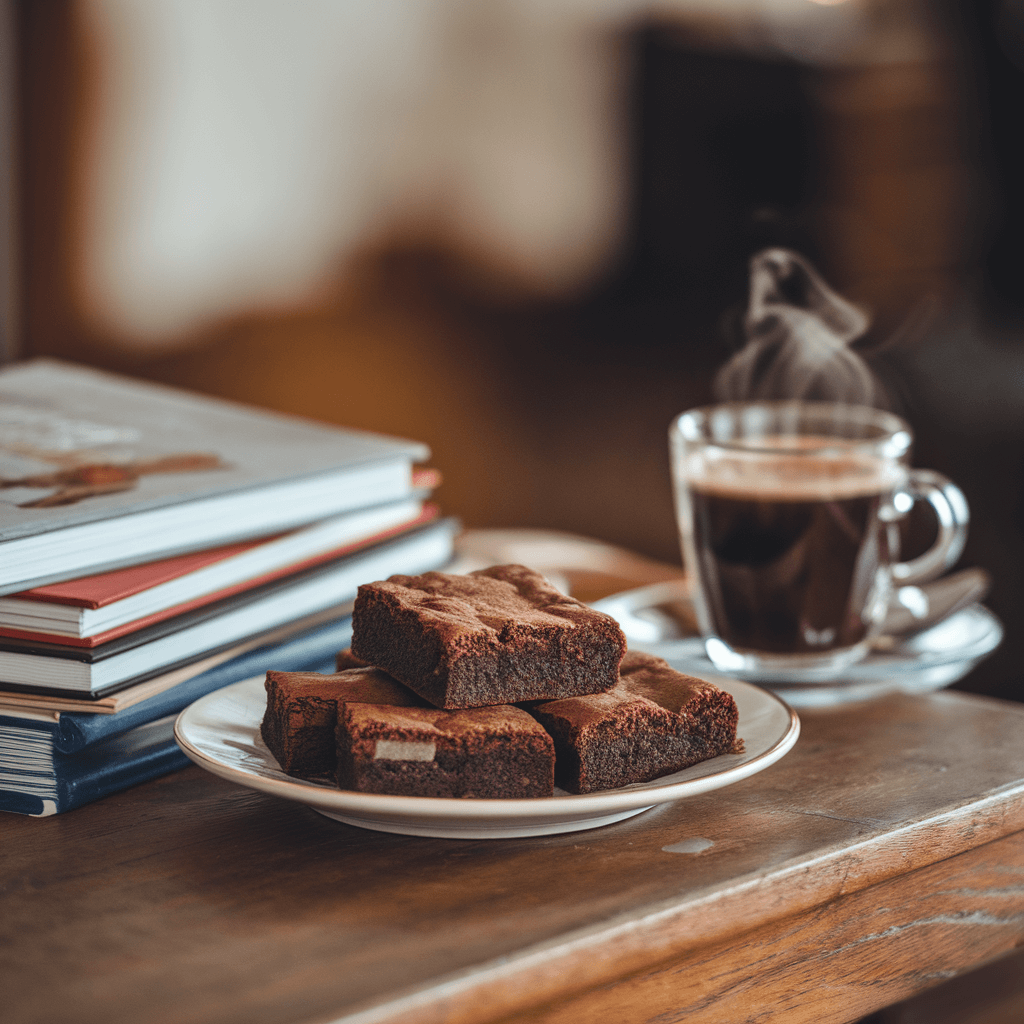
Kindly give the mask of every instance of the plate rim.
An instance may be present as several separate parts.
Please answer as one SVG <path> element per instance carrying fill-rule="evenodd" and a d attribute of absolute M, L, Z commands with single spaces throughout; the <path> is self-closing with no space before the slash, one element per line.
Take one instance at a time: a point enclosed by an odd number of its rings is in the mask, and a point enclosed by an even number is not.
<path fill-rule="evenodd" d="M 554 819 L 569 820 L 635 808 L 646 808 L 694 796 L 736 783 L 770 767 L 790 751 L 799 738 L 801 726 L 798 714 L 782 697 L 754 683 L 738 679 L 717 677 L 715 683 L 726 689 L 736 686 L 751 692 L 768 705 L 777 705 L 788 717 L 786 726 L 766 750 L 736 765 L 711 774 L 659 785 L 658 780 L 590 794 L 568 794 L 526 799 L 476 799 L 403 796 L 361 793 L 298 779 L 274 779 L 252 773 L 212 758 L 192 743 L 186 734 L 190 719 L 205 706 L 253 684 L 260 676 L 233 683 L 196 700 L 177 715 L 174 726 L 174 738 L 187 757 L 200 767 L 228 781 L 275 796 L 329 810 L 421 819 L 466 821 L 502 819 L 512 825 L 519 819 Z M 743 757 L 726 754 L 719 757 Z"/>

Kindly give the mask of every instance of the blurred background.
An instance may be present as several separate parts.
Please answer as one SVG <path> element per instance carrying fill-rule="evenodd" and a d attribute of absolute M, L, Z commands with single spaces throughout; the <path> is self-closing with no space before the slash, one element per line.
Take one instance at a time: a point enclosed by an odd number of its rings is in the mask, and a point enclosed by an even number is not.
<path fill-rule="evenodd" d="M 988 603 L 1008 627 L 1003 647 L 959 685 L 964 689 L 1024 700 L 1024 440 L 1024 0 L 292 0 L 3 0 L 0 51 L 3 77 L 0 286 L 6 360 L 49 355 L 325 420 L 427 441 L 444 479 L 438 500 L 468 526 L 538 526 L 589 535 L 668 562 L 680 560 L 669 487 L 666 427 L 678 411 L 711 400 L 713 375 L 737 348 L 751 255 L 773 244 L 807 255 L 835 288 L 870 312 L 872 326 L 858 346 L 917 433 L 915 464 L 941 470 L 962 485 L 974 512 L 964 564 L 985 566 L 996 578 Z"/>

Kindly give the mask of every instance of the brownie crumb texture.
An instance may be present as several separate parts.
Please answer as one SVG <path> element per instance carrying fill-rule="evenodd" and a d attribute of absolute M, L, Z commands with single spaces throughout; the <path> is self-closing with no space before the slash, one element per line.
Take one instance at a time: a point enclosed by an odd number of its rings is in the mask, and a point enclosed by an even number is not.
<path fill-rule="evenodd" d="M 659 657 L 626 650 L 625 639 L 615 620 L 556 590 L 542 575 L 520 565 L 502 565 L 463 576 L 432 572 L 417 576 L 399 576 L 360 587 L 354 610 L 352 647 L 338 653 L 336 673 L 268 672 L 266 680 L 267 704 L 260 735 L 285 772 L 303 779 L 335 782 L 342 788 L 369 793 L 429 797 L 515 799 L 551 796 L 555 785 L 572 794 L 590 793 L 658 779 L 721 754 L 743 751 L 736 734 L 738 713 L 733 696 L 711 683 L 676 671 Z"/>
<path fill-rule="evenodd" d="M 463 576 L 432 572 L 417 576 L 398 576 L 360 587 L 353 614 L 352 655 L 389 673 L 436 707 L 450 710 L 514 703 L 537 699 L 550 700 L 607 691 L 617 684 L 619 665 L 625 651 L 625 638 L 615 620 L 556 590 L 543 576 L 521 565 L 495 566 Z"/>
<path fill-rule="evenodd" d="M 373 668 L 354 668 L 332 674 L 269 671 L 266 677 L 267 706 L 261 724 L 261 737 L 286 774 L 310 780 L 334 779 L 336 771 L 335 729 L 339 703 L 352 700 L 388 705 L 422 705 L 426 703 L 385 673 Z"/>
<path fill-rule="evenodd" d="M 346 703 L 339 708 L 337 731 L 337 781 L 340 788 L 378 794 L 451 798 L 518 799 L 553 795 L 555 751 L 551 737 L 527 712 L 511 706 L 494 706 L 456 711 Z"/>
<path fill-rule="evenodd" d="M 529 710 L 553 737 L 556 749 L 557 785 L 571 793 L 587 793 L 653 780 L 717 756 L 743 749 L 736 736 L 738 713 L 733 697 L 713 684 L 676 671 L 660 658 L 637 652 L 628 652 L 623 659 L 619 684 L 606 693 L 528 705 Z"/>

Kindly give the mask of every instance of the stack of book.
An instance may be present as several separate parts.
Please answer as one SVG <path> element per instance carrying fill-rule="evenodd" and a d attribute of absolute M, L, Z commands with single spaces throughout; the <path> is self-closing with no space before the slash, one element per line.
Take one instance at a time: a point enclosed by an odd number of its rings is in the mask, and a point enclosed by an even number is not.
<path fill-rule="evenodd" d="M 351 604 L 360 584 L 398 573 L 415 574 L 449 564 L 457 526 L 429 500 L 439 478 L 418 465 L 430 455 L 424 445 L 263 411 L 50 360 L 36 360 L 0 370 L 0 809 L 41 816 L 61 812 L 188 764 L 171 736 L 174 717 L 189 703 L 213 689 L 272 670 L 332 671 L 335 652 L 349 643 Z"/>

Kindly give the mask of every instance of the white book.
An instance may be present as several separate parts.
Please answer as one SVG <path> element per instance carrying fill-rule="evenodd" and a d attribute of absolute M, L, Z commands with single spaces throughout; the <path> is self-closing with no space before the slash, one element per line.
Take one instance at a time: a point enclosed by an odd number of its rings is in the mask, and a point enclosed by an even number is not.
<path fill-rule="evenodd" d="M 430 455 L 424 445 L 254 408 L 51 360 L 34 360 L 0 369 L 0 594 L 14 593 L 49 582 L 290 529 L 354 510 L 409 498 L 413 494 L 412 466 Z"/>
<path fill-rule="evenodd" d="M 265 540 L 194 555 L 188 555 L 41 588 L 26 594 L 0 598 L 0 629 L 44 634 L 57 638 L 90 638 L 159 615 L 170 615 L 200 601 L 228 595 L 225 591 L 257 582 L 269 582 L 268 577 L 304 567 L 303 563 L 318 559 L 327 560 L 335 551 L 339 558 L 344 548 L 417 521 L 425 515 L 422 501 L 414 498 L 349 513 Z M 107 595 L 135 591 L 115 600 Z M 164 581 L 146 586 L 146 581 L 154 577 Z M 198 561 L 206 563 L 188 571 Z"/>

